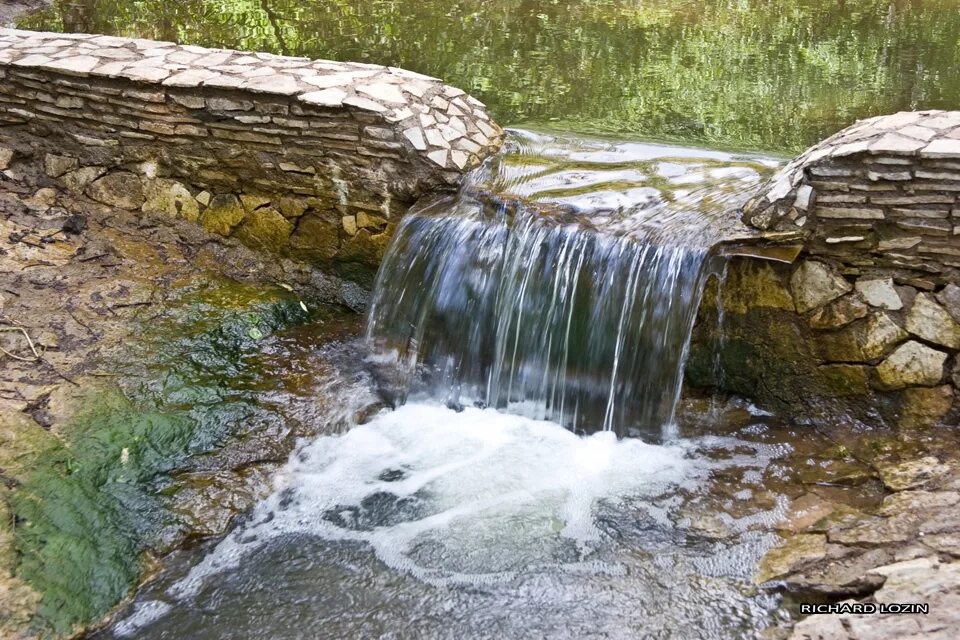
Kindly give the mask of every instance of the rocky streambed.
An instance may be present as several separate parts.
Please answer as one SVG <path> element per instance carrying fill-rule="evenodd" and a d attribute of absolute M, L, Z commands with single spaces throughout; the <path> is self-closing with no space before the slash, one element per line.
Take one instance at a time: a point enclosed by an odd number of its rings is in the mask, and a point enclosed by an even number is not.
<path fill-rule="evenodd" d="M 156 558 L 194 538 L 222 534 L 235 516 L 245 511 L 268 491 L 273 470 L 284 462 L 299 438 L 342 427 L 335 418 L 314 419 L 332 397 L 347 421 L 373 397 L 358 396 L 356 403 L 340 402 L 362 373 L 332 346 L 356 336 L 363 293 L 291 262 L 268 259 L 186 223 L 137 217 L 50 188 L 43 173 L 29 163 L 4 164 L 0 180 L 0 458 L 0 595 L 0 637 L 68 636 L 99 619 L 155 568 Z"/>

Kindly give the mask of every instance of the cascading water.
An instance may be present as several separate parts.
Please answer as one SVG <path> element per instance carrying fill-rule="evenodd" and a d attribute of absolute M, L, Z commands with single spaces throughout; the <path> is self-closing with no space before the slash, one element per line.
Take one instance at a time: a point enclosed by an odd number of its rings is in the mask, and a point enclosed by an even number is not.
<path fill-rule="evenodd" d="M 680 149 L 644 144 L 620 153 L 602 148 L 560 149 L 554 138 L 522 137 L 511 152 L 474 175 L 459 196 L 430 203 L 407 217 L 399 227 L 382 266 L 370 307 L 366 337 L 381 357 L 394 356 L 402 369 L 397 394 L 402 401 L 408 392 L 426 393 L 455 406 L 473 403 L 558 422 L 579 432 L 607 431 L 667 440 L 680 389 L 687 346 L 708 269 L 710 248 L 720 237 L 719 218 L 734 209 L 742 188 L 730 188 L 731 183 L 756 181 L 760 174 L 752 167 L 710 167 L 719 158 L 683 157 Z"/>

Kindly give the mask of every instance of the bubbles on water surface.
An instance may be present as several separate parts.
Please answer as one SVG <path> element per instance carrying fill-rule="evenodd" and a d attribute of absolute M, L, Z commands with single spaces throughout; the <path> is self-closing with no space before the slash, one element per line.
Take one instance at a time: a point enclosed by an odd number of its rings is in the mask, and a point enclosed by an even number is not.
<path fill-rule="evenodd" d="M 341 435 L 318 438 L 292 459 L 281 476 L 281 487 L 255 510 L 249 521 L 230 534 L 159 598 L 142 604 L 115 629 L 118 634 L 141 630 L 194 601 L 230 575 L 244 573 L 281 549 L 323 544 L 332 559 L 331 549 L 368 549 L 382 568 L 366 569 L 369 581 L 386 571 L 405 577 L 404 593 L 433 589 L 468 602 L 522 595 L 603 598 L 604 590 L 678 593 L 677 580 L 697 582 L 682 586 L 689 607 L 722 591 L 722 600 L 743 599 L 731 581 L 746 580 L 751 562 L 770 542 L 755 526 L 759 519 L 776 517 L 773 511 L 725 520 L 725 538 L 699 528 L 703 523 L 691 522 L 691 497 L 700 494 L 714 472 L 729 468 L 762 469 L 776 452 L 774 448 L 717 437 L 655 446 L 636 439 L 619 440 L 607 431 L 582 438 L 556 424 L 494 410 L 468 407 L 458 412 L 436 404 L 414 403 L 383 413 Z M 671 569 L 656 568 L 655 563 L 671 557 Z M 767 615 L 762 607 L 749 615 Z"/>

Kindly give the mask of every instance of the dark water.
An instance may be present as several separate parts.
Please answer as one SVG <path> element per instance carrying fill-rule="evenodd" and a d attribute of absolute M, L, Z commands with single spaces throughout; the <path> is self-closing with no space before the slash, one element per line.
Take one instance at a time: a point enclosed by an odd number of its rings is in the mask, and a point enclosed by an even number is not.
<path fill-rule="evenodd" d="M 134 35 L 198 44 L 397 65 L 442 78 L 486 101 L 501 125 L 548 125 L 558 129 L 782 152 L 798 151 L 862 117 L 908 109 L 957 107 L 960 100 L 960 16 L 956 0 L 423 0 L 416 1 L 321 0 L 55 0 L 55 7 L 21 23 L 28 28 Z"/>

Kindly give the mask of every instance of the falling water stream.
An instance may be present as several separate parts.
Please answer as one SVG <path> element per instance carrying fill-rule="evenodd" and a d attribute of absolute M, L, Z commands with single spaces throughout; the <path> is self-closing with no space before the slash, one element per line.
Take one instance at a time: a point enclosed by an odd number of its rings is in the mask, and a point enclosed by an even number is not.
<path fill-rule="evenodd" d="M 706 277 L 719 266 L 707 258 L 744 193 L 758 181 L 763 165 L 754 158 L 737 161 L 725 154 L 639 144 L 606 145 L 581 141 L 572 151 L 569 141 L 527 133 L 514 133 L 512 151 L 471 176 L 459 196 L 431 202 L 404 218 L 382 266 L 372 298 L 366 337 L 380 358 L 392 358 L 406 373 L 396 377 L 399 401 L 412 389 L 454 405 L 475 404 L 554 421 L 580 432 L 607 431 L 659 440 L 669 439 L 680 388 L 687 347 Z"/>
<path fill-rule="evenodd" d="M 777 597 L 750 584 L 757 560 L 773 541 L 770 525 L 781 516 L 787 498 L 768 489 L 773 461 L 789 450 L 758 416 L 737 408 L 750 427 L 739 435 L 683 433 L 676 420 L 686 348 L 706 279 L 724 268 L 709 250 L 731 223 L 738 203 L 776 163 L 760 158 L 657 145 L 562 138 L 514 130 L 506 151 L 473 174 L 459 195 L 422 202 L 398 227 L 373 293 L 363 345 L 371 385 L 391 404 L 345 432 L 304 443 L 276 480 L 275 491 L 222 540 L 171 555 L 164 570 L 101 637 L 172 638 L 754 638 L 776 618 Z"/>

